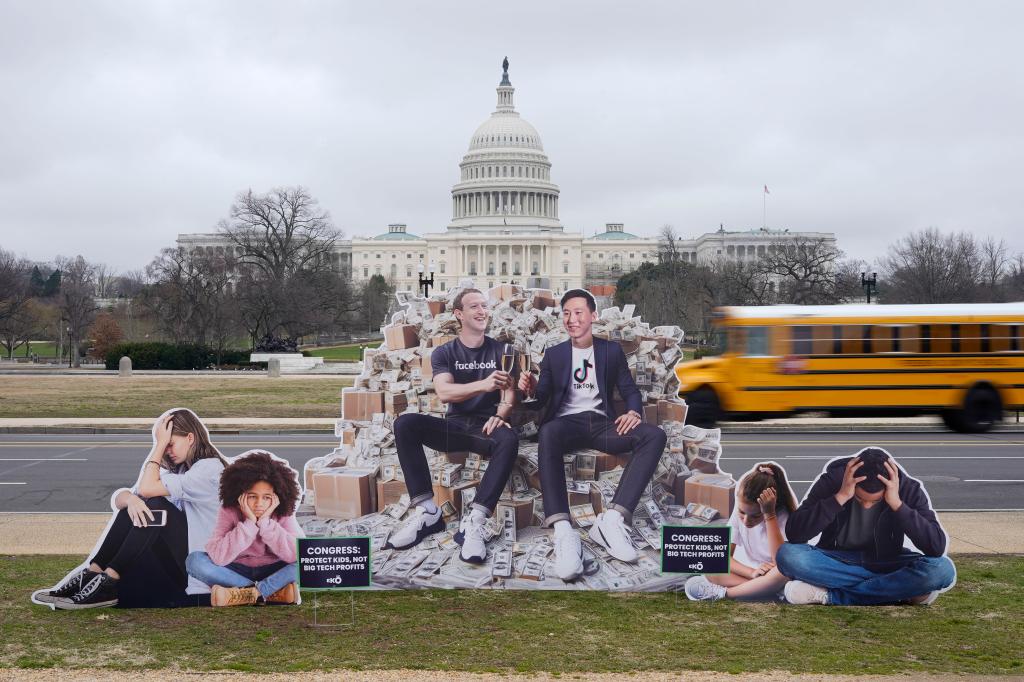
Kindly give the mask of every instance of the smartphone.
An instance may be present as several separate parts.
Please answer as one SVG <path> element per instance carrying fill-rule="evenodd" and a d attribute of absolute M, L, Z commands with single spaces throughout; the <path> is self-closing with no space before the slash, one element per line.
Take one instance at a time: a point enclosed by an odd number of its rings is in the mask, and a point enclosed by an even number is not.
<path fill-rule="evenodd" d="M 161 509 L 151 510 L 150 511 L 153 515 L 153 520 L 147 520 L 147 527 L 157 526 L 161 527 L 166 526 L 167 514 L 166 510 Z"/>

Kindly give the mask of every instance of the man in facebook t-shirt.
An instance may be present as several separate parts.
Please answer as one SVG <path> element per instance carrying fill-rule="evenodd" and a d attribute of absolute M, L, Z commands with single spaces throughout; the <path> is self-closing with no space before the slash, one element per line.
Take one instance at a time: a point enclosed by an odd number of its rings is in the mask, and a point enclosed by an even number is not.
<path fill-rule="evenodd" d="M 414 546 L 427 536 L 445 530 L 441 512 L 433 498 L 432 480 L 423 446 L 444 452 L 469 451 L 489 456 L 489 465 L 480 483 L 469 514 L 463 518 L 455 538 L 462 547 L 459 558 L 470 563 L 482 563 L 487 559 L 484 526 L 508 480 L 518 452 L 518 437 L 505 419 L 514 405 L 515 394 L 510 374 L 501 370 L 502 344 L 484 334 L 489 320 L 487 298 L 477 289 L 465 289 L 457 295 L 453 305 L 454 313 L 461 325 L 457 338 L 435 349 L 431 357 L 435 392 L 448 406 L 446 419 L 418 413 L 403 414 L 396 419 L 394 426 L 397 449 L 411 503 L 415 508 L 410 518 L 391 534 L 385 548 L 405 549 Z"/>

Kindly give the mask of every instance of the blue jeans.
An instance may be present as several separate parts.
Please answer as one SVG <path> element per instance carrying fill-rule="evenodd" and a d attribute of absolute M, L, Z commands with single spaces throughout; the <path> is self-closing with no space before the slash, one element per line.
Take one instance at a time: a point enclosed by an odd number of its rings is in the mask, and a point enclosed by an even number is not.
<path fill-rule="evenodd" d="M 782 574 L 789 578 L 806 582 L 826 589 L 830 605 L 866 605 L 899 603 L 911 598 L 947 588 L 954 583 L 956 576 L 955 566 L 948 557 L 930 557 L 905 549 L 897 557 L 883 561 L 866 561 L 860 551 L 827 550 L 805 544 L 792 544 L 787 542 L 780 547 L 776 555 L 777 566 Z"/>
<path fill-rule="evenodd" d="M 268 565 L 253 567 L 234 562 L 222 566 L 214 563 L 206 552 L 197 551 L 189 554 L 186 559 L 186 571 L 192 576 L 212 587 L 216 585 L 235 588 L 255 585 L 265 599 L 290 583 L 295 582 L 297 577 L 296 564 L 279 561 Z"/>

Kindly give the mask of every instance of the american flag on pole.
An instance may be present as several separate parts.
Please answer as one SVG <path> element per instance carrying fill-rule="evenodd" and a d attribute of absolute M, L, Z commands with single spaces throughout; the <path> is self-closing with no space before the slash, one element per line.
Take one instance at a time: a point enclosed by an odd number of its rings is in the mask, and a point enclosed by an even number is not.
<path fill-rule="evenodd" d="M 769 190 L 766 184 L 764 187 L 764 194 L 770 194 Z"/>

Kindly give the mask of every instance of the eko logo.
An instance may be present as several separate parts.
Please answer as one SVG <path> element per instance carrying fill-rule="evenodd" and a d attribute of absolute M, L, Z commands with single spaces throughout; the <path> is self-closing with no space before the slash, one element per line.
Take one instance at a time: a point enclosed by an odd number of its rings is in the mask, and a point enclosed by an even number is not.
<path fill-rule="evenodd" d="M 328 584 L 341 584 L 344 582 L 344 578 L 340 574 L 326 579 L 323 581 Z"/>

